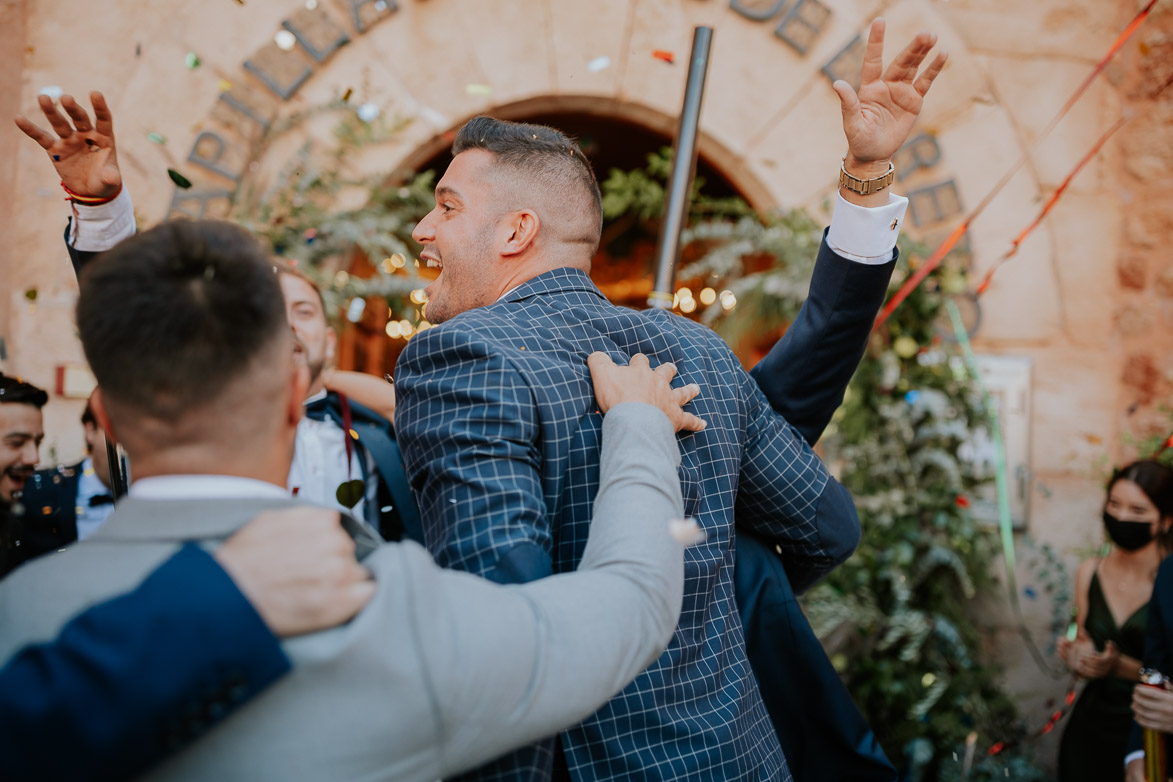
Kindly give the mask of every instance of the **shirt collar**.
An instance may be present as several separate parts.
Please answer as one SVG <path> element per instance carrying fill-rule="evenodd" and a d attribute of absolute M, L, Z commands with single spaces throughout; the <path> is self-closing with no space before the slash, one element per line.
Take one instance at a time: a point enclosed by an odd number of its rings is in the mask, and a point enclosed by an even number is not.
<path fill-rule="evenodd" d="M 142 500 L 179 500 L 259 498 L 290 499 L 287 490 L 267 482 L 238 476 L 218 475 L 167 475 L 138 479 L 130 487 L 128 496 Z"/>

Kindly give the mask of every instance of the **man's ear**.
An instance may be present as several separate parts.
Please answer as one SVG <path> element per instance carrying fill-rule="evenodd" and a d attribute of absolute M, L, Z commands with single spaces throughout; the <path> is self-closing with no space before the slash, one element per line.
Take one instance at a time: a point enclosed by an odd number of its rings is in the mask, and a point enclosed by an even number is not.
<path fill-rule="evenodd" d="M 540 221 L 536 213 L 531 210 L 526 209 L 511 213 L 505 218 L 504 229 L 504 239 L 500 252 L 502 256 L 510 257 L 523 254 L 531 248 L 536 240 L 540 229 Z"/>
<path fill-rule="evenodd" d="M 328 327 L 326 331 L 326 347 L 324 359 L 327 366 L 331 365 L 336 355 L 337 341 L 337 333 L 333 327 Z"/>
<path fill-rule="evenodd" d="M 115 444 L 119 442 L 118 438 L 108 414 L 100 388 L 96 388 L 92 393 L 90 400 L 90 405 L 98 425 L 104 432 L 108 441 Z"/>

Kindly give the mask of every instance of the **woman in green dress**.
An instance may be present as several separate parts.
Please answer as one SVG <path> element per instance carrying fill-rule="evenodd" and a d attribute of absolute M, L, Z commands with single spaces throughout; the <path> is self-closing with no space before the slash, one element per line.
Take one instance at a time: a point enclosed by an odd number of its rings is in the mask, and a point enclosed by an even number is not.
<path fill-rule="evenodd" d="M 1137 682 L 1144 648 L 1147 607 L 1159 563 L 1171 549 L 1170 529 L 1173 524 L 1173 469 L 1152 461 L 1137 461 L 1112 475 L 1103 512 L 1105 530 L 1111 542 L 1106 555 L 1082 561 L 1076 573 L 1077 639 L 1060 638 L 1057 643 L 1058 653 L 1073 674 L 1088 681 L 1070 715 L 1061 742 L 1059 756 L 1059 779 L 1063 782 L 1113 782 L 1124 779 L 1124 759 L 1132 721 L 1130 706 L 1133 683 Z"/>

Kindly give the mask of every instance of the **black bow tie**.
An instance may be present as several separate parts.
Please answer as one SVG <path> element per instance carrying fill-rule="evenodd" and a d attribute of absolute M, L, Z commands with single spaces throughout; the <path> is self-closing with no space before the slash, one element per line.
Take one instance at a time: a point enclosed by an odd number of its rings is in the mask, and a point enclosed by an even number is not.
<path fill-rule="evenodd" d="M 110 505 L 114 504 L 114 500 L 112 496 L 108 494 L 99 494 L 91 497 L 88 503 L 90 507 L 95 507 L 105 505 Z"/>
<path fill-rule="evenodd" d="M 323 421 L 327 420 L 329 407 L 327 398 L 323 397 L 313 401 L 305 403 L 305 413 L 306 417 L 319 421 Z"/>

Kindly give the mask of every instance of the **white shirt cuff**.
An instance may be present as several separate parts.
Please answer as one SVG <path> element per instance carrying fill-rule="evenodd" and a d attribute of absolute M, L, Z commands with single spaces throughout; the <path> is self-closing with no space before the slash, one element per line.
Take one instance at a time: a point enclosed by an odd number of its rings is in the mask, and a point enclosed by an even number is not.
<path fill-rule="evenodd" d="M 91 252 L 100 252 L 110 249 L 124 239 L 134 235 L 136 228 L 133 205 L 128 190 L 124 187 L 118 196 L 109 203 L 93 206 L 74 204 L 77 216 L 70 228 L 69 243 L 76 250 Z"/>
<path fill-rule="evenodd" d="M 1125 769 L 1133 760 L 1143 760 L 1145 754 L 1143 750 L 1137 750 L 1127 754 L 1124 761 Z"/>
<path fill-rule="evenodd" d="M 849 202 L 839 193 L 837 197 L 827 237 L 827 245 L 838 254 L 852 261 L 875 265 L 887 263 L 893 259 L 895 247 L 908 205 L 908 199 L 890 192 L 887 205 L 873 207 L 863 207 Z"/>

